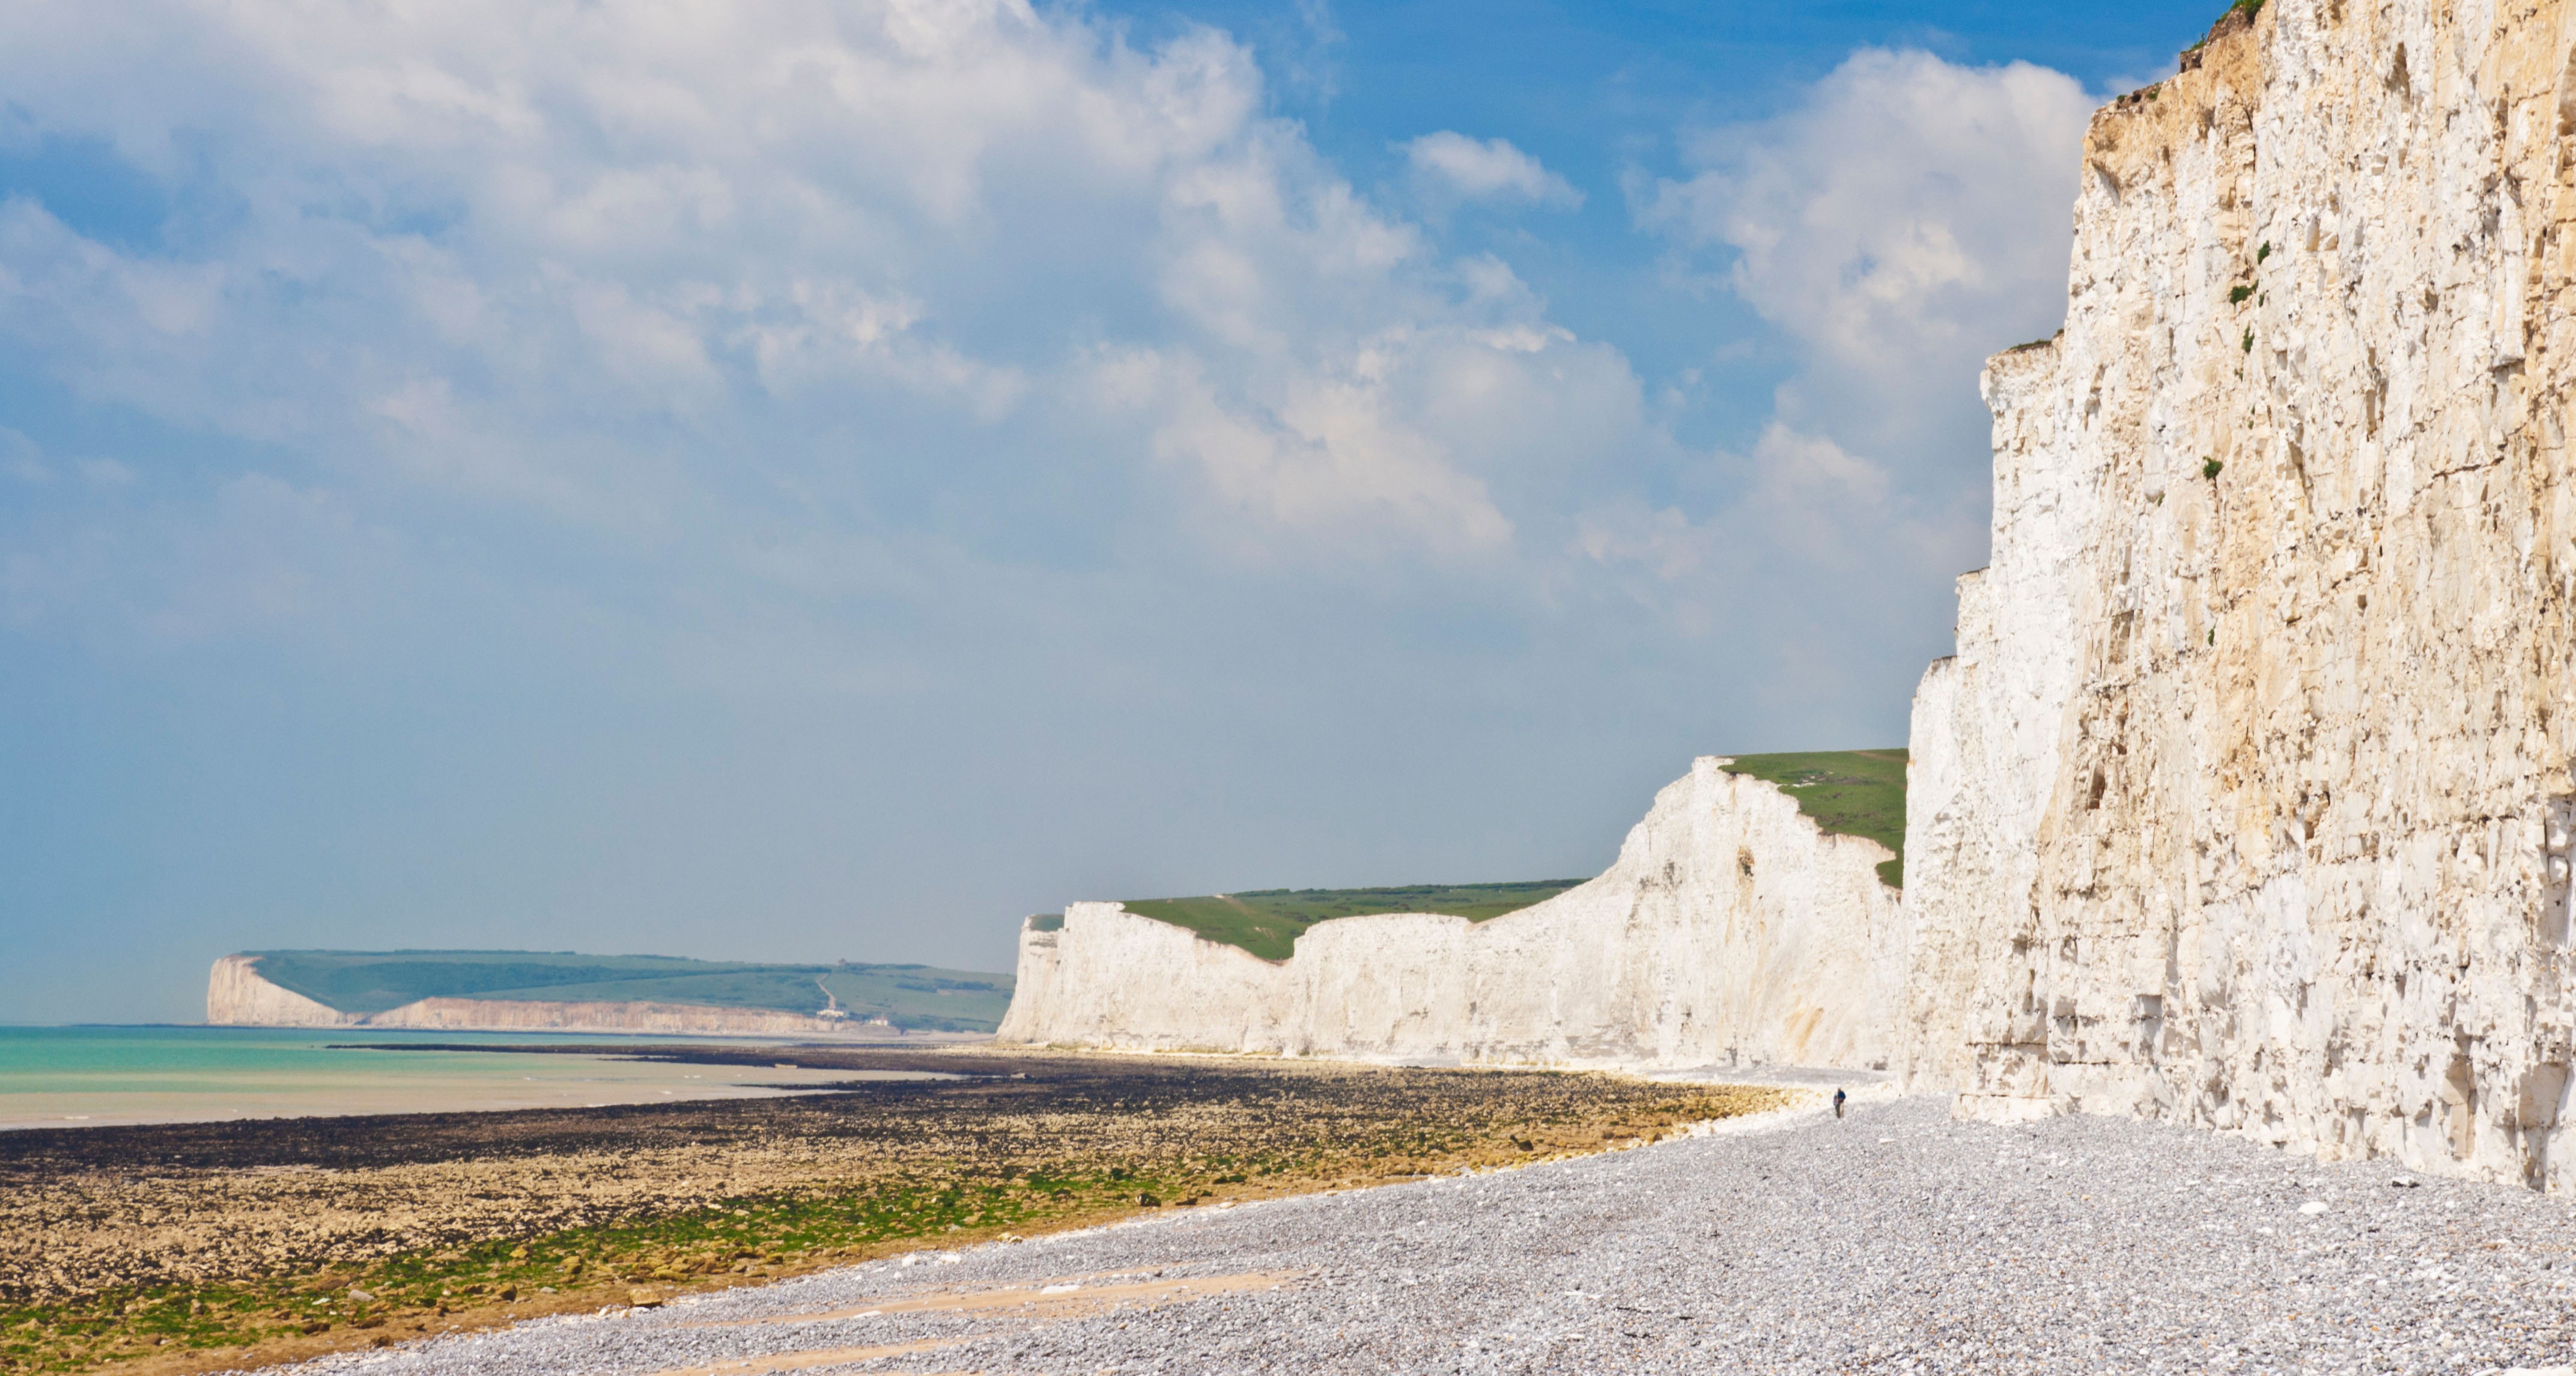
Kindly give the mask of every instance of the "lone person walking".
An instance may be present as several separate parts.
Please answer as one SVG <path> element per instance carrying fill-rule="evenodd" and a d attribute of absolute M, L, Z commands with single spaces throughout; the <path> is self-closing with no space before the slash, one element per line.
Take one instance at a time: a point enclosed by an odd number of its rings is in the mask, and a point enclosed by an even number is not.
<path fill-rule="evenodd" d="M 1843 1089 L 1838 1088 L 1832 1100 L 1835 1116 L 1839 1119 L 1843 1118 L 1846 1099 L 1846 1094 Z"/>

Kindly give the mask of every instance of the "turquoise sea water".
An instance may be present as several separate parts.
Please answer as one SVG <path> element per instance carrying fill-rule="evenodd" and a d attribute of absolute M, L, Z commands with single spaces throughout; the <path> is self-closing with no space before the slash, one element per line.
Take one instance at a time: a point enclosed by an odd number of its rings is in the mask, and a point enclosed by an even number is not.
<path fill-rule="evenodd" d="M 0 1027 L 0 1129 L 321 1115 L 582 1106 L 760 1095 L 878 1075 L 787 1068 L 686 1065 L 618 1059 L 615 1053 L 638 1044 L 638 1038 L 554 1034 L 205 1027 Z M 406 1044 L 571 1046 L 596 1049 L 598 1054 L 533 1055 L 366 1049 Z"/>

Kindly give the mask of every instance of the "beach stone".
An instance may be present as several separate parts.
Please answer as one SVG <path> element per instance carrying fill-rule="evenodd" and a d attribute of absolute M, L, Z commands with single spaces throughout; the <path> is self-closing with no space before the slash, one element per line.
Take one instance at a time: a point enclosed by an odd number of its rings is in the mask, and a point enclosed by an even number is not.
<path fill-rule="evenodd" d="M 2451 1179 L 2389 1192 L 2383 1167 L 2288 1161 L 2251 1140 L 2105 1116 L 2069 1115 L 2014 1125 L 1956 1120 L 1941 1097 L 1869 1097 L 1842 1122 L 1811 1106 L 1641 1148 L 1528 1167 L 1193 1211 L 1166 1209 L 1107 1227 L 893 1258 L 705 1295 L 646 1312 L 559 1316 L 305 1364 L 295 1376 L 617 1376 L 805 1370 L 1002 1371 L 1058 1376 L 1119 1372 L 1735 1373 L 1944 1372 L 2547 1372 L 2576 1350 L 2576 1308 L 2565 1301 L 2565 1202 L 2520 1188 Z M 1188 1283 L 1223 1287 L 1195 1298 L 1168 1292 Z M 2311 1199 L 2336 1206 L 2315 1218 L 2294 1211 Z"/>

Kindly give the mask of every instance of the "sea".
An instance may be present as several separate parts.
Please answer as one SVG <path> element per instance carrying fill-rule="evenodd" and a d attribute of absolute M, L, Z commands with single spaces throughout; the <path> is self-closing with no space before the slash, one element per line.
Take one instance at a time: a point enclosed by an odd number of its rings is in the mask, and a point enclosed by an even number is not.
<path fill-rule="evenodd" d="M 0 1130 L 342 1115 L 556 1108 L 773 1096 L 856 1080 L 934 1078 L 903 1073 L 675 1063 L 620 1058 L 639 1044 L 775 1045 L 731 1039 L 552 1034 L 164 1026 L 0 1027 Z M 540 1045 L 568 1048 L 566 1054 L 529 1055 L 463 1050 L 399 1050 L 433 1044 L 445 1047 Z"/>

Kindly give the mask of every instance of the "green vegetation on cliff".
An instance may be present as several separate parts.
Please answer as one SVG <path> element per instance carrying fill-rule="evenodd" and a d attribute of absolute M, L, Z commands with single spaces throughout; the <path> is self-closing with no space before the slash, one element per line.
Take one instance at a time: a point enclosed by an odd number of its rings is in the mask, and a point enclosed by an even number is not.
<path fill-rule="evenodd" d="M 1210 940 L 1239 947 L 1267 960 L 1285 960 L 1292 954 L 1295 938 L 1319 922 L 1335 918 L 1388 913 L 1435 913 L 1482 921 L 1533 905 L 1585 881 L 1571 879 L 1470 885 L 1428 885 L 1346 890 L 1269 890 L 1197 897 L 1127 901 L 1123 905 L 1128 911 L 1190 930 Z"/>
<path fill-rule="evenodd" d="M 893 1026 L 916 1030 L 990 1032 L 998 1025 L 1012 990 L 1012 976 L 911 965 L 832 964 L 792 965 L 717 962 L 658 956 L 600 956 L 563 952 L 413 950 L 389 952 L 293 950 L 251 952 L 264 979 L 346 1013 L 380 1013 L 424 998 L 443 997 L 512 1001 L 638 1001 L 816 1013 L 836 1002 L 856 1023 L 881 1018 Z"/>
<path fill-rule="evenodd" d="M 1860 836 L 1888 847 L 1897 857 L 1878 866 L 1879 877 L 1891 887 L 1901 889 L 1906 817 L 1907 748 L 1873 750 L 1736 755 L 1722 766 L 1730 772 L 1765 780 L 1781 788 L 1827 833 Z"/>

